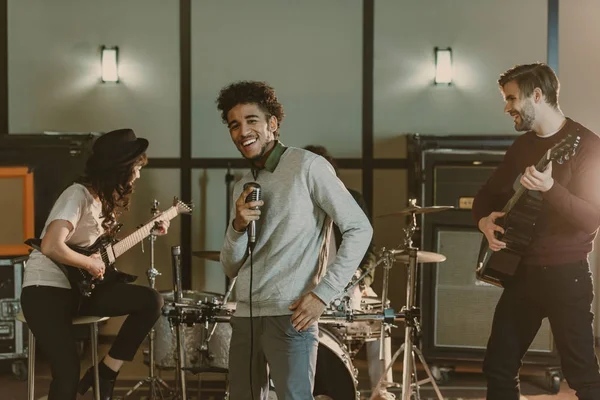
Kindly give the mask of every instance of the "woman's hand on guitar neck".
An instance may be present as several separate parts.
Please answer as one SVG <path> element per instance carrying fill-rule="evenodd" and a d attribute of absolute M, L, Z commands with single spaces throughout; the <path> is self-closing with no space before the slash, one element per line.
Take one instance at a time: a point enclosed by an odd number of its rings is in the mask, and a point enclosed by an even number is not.
<path fill-rule="evenodd" d="M 162 236 L 167 234 L 168 233 L 168 229 L 170 225 L 170 220 L 165 216 L 160 213 L 155 219 L 154 226 L 152 230 L 152 234 L 156 236 Z"/>
<path fill-rule="evenodd" d="M 495 237 L 495 232 L 499 232 L 504 234 L 504 229 L 500 226 L 495 223 L 496 219 L 502 216 L 504 216 L 505 212 L 492 212 L 489 216 L 481 218 L 478 223 L 478 227 L 485 236 L 488 242 L 489 246 L 492 251 L 498 251 L 502 249 L 506 248 L 506 244 Z"/>
<path fill-rule="evenodd" d="M 105 265 L 98 253 L 89 256 L 89 262 L 87 266 L 86 265 L 86 270 L 96 279 L 102 280 L 105 272 Z"/>

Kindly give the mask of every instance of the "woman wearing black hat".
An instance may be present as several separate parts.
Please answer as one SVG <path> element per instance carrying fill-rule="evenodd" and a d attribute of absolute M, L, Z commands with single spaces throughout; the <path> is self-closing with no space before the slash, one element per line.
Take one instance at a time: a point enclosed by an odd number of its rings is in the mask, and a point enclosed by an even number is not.
<path fill-rule="evenodd" d="M 148 162 L 145 153 L 148 146 L 147 139 L 137 138 L 131 129 L 123 129 L 107 133 L 96 140 L 93 147 L 93 154 L 87 162 L 84 176 L 65 190 L 54 204 L 41 235 L 42 239 L 41 251 L 33 250 L 25 269 L 21 299 L 22 309 L 29 327 L 35 336 L 40 348 L 50 362 L 52 377 L 48 400 L 75 400 L 78 390 L 82 395 L 92 386 L 93 376 L 91 367 L 80 381 L 80 365 L 72 321 L 73 316 L 115 316 L 128 315 L 107 355 L 100 363 L 100 395 L 103 400 L 111 400 L 115 380 L 123 361 L 131 361 L 140 345 L 160 315 L 163 301 L 159 293 L 148 287 L 116 282 L 97 285 L 90 297 L 83 297 L 73 290 L 65 273 L 54 261 L 86 270 L 94 277 L 101 278 L 104 273 L 104 263 L 96 256 L 85 256 L 70 249 L 67 245 L 91 246 L 101 234 L 115 234 L 117 212 L 127 209 L 135 180 L 140 177 L 140 169 Z M 158 235 L 166 234 L 169 225 L 167 219 L 161 220 L 159 216 Z"/>

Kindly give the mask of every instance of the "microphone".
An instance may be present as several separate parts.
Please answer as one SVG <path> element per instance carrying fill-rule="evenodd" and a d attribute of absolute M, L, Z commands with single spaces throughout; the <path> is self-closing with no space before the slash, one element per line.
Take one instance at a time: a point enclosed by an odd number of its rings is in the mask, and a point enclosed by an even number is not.
<path fill-rule="evenodd" d="M 249 182 L 243 185 L 245 191 L 248 187 L 252 187 L 255 189 L 246 197 L 245 202 L 247 203 L 261 200 L 261 187 L 258 183 L 254 182 Z M 256 241 L 256 221 L 251 221 L 249 225 L 247 230 L 250 249 L 254 248 Z M 257 206 L 252 208 L 258 211 L 259 207 Z"/>
<path fill-rule="evenodd" d="M 181 276 L 181 250 L 180 246 L 171 246 L 171 254 L 173 273 L 174 298 L 174 303 L 179 303 L 181 300 L 182 289 Z"/>

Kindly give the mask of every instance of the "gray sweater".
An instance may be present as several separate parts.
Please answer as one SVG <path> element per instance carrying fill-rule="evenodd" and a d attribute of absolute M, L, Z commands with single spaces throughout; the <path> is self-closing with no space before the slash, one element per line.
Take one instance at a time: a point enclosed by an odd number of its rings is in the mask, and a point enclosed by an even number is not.
<path fill-rule="evenodd" d="M 288 307 L 301 296 L 311 291 L 327 304 L 345 288 L 359 265 L 370 243 L 373 231 L 369 220 L 340 180 L 336 176 L 332 166 L 322 157 L 303 149 L 288 147 L 271 171 L 272 160 L 267 161 L 267 168 L 260 170 L 256 180 L 261 186 L 264 205 L 261 209 L 261 216 L 257 223 L 257 238 L 253 255 L 252 310 L 253 316 L 275 316 L 292 314 Z M 249 293 L 250 285 L 250 259 L 247 255 L 247 234 L 234 231 L 230 222 L 221 253 L 221 262 L 226 274 L 232 278 L 237 276 L 236 289 L 237 306 L 235 315 L 245 317 L 250 315 Z M 342 231 L 342 241 L 334 262 L 325 270 L 332 219 Z M 233 203 L 239 197 L 246 182 L 255 181 L 249 171 L 233 188 Z M 235 207 L 231 213 L 231 222 L 235 216 Z"/>

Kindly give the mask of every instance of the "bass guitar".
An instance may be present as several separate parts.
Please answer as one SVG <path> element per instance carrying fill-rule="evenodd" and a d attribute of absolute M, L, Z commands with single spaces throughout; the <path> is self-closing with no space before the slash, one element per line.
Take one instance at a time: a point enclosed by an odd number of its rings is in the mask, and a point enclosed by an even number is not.
<path fill-rule="evenodd" d="M 502 210 L 505 214 L 496 220 L 496 224 L 504 228 L 504 234 L 494 232 L 496 238 L 506 243 L 506 248 L 498 251 L 492 251 L 489 247 L 489 243 L 484 234 L 480 247 L 476 270 L 476 279 L 500 287 L 504 287 L 504 283 L 514 275 L 523 255 L 531 241 L 539 212 L 542 206 L 543 200 L 539 192 L 528 190 L 519 183 L 520 175 L 517 181 L 517 188 L 514 194 L 506 204 Z M 545 153 L 536 166 L 537 171 L 544 171 L 552 160 L 562 165 L 575 155 L 579 146 L 580 136 L 568 135 Z"/>
<path fill-rule="evenodd" d="M 105 271 L 103 279 L 97 279 L 84 269 L 60 263 L 53 260 L 66 274 L 72 288 L 77 290 L 80 295 L 87 297 L 91 296 L 93 289 L 98 285 L 114 282 L 121 282 L 130 283 L 136 280 L 136 276 L 119 271 L 114 265 L 117 258 L 150 235 L 156 224 L 157 220 L 153 219 L 132 233 L 120 240 L 115 239 L 113 236 L 104 235 L 100 237 L 89 247 L 84 247 L 68 245 L 69 248 L 81 254 L 88 256 L 98 253 L 105 265 Z M 170 220 L 181 214 L 191 214 L 191 207 L 174 198 L 173 205 L 159 215 Z M 38 238 L 30 238 L 24 242 L 31 247 L 41 252 L 41 244 L 42 240 Z"/>

